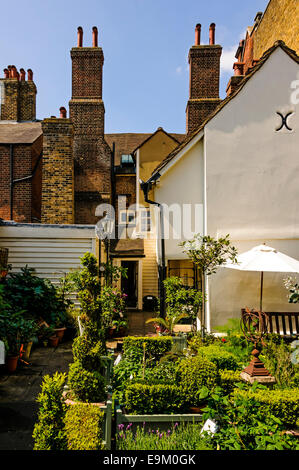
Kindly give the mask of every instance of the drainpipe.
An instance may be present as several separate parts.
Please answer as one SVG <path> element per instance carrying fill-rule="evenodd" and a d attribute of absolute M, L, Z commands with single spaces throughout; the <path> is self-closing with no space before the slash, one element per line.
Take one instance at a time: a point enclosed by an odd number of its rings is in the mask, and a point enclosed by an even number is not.
<path fill-rule="evenodd" d="M 42 151 L 35 165 L 31 175 L 24 177 L 16 179 L 14 179 L 14 144 L 9 144 L 10 148 L 10 220 L 13 220 L 13 207 L 14 189 L 14 185 L 21 182 L 27 181 L 33 178 L 35 174 L 41 160 L 42 156 Z"/>
<path fill-rule="evenodd" d="M 160 178 L 160 174 L 159 173 L 153 176 L 146 182 L 140 181 L 140 185 L 142 190 L 144 194 L 144 198 L 145 202 L 152 205 L 156 205 L 159 209 L 160 215 L 160 229 L 161 251 L 161 263 L 159 267 L 159 282 L 160 304 L 160 317 L 165 319 L 165 291 L 164 282 L 163 282 L 166 278 L 166 273 L 165 250 L 164 225 L 164 220 L 163 205 L 155 201 L 149 200 L 148 194 L 152 186 L 153 182 Z"/>

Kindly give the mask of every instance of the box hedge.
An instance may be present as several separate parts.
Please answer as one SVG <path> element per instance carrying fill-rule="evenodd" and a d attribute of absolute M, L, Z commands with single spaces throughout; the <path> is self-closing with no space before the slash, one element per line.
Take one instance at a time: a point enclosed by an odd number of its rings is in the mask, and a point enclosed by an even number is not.
<path fill-rule="evenodd" d="M 240 376 L 240 371 L 224 370 L 220 370 L 220 385 L 223 390 L 225 394 L 229 394 L 233 392 L 236 387 L 236 385 L 242 383 L 242 380 Z"/>
<path fill-rule="evenodd" d="M 220 378 L 216 365 L 205 358 L 201 356 L 195 356 L 183 360 L 179 363 L 177 371 L 177 379 L 181 388 L 183 395 L 190 405 L 190 406 L 199 404 L 201 401 L 199 398 L 200 391 L 202 387 L 207 387 L 208 389 L 212 389 L 219 384 Z"/>
<path fill-rule="evenodd" d="M 69 368 L 68 381 L 68 385 L 71 390 L 74 394 L 75 398 L 83 402 L 102 402 L 106 397 L 106 383 L 104 378 L 99 371 L 90 371 L 84 368 L 80 362 L 76 360 L 74 363 L 70 364 Z"/>
<path fill-rule="evenodd" d="M 171 337 L 164 336 L 148 337 L 131 337 L 133 336 L 124 338 L 123 345 L 123 351 L 126 358 L 141 362 L 143 358 L 145 349 L 146 359 L 152 358 L 157 361 L 164 355 L 172 350 L 173 341 Z"/>
<path fill-rule="evenodd" d="M 211 345 L 199 348 L 197 354 L 205 357 L 216 365 L 218 370 L 229 370 L 236 371 L 239 366 L 237 358 L 231 353 L 224 349 L 223 347 L 215 345 Z"/>
<path fill-rule="evenodd" d="M 161 384 L 150 385 L 141 383 L 135 383 L 128 386 L 125 392 L 125 409 L 128 414 L 166 414 L 182 412 L 186 409 L 186 401 L 181 389 L 181 388 L 175 385 Z"/>
<path fill-rule="evenodd" d="M 67 442 L 67 450 L 100 450 L 104 449 L 103 438 L 103 432 L 104 412 L 97 406 L 90 404 L 85 404 L 79 403 L 75 405 L 69 406 L 65 416 L 65 431 Z"/>
<path fill-rule="evenodd" d="M 258 403 L 262 407 L 265 414 L 271 414 L 279 418 L 286 427 L 296 427 L 296 421 L 298 427 L 299 405 L 299 388 L 292 389 L 273 390 L 265 389 L 258 389 L 254 391 L 240 390 L 236 389 L 232 395 L 232 399 L 240 397 L 245 397 L 249 399 L 252 399 Z"/>

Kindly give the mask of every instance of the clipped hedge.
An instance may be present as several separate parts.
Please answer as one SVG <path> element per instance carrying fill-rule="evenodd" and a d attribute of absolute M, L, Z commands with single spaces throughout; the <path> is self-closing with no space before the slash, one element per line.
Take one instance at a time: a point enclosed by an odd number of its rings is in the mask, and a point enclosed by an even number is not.
<path fill-rule="evenodd" d="M 104 412 L 97 406 L 90 404 L 84 404 L 80 403 L 75 405 L 69 406 L 65 416 L 65 431 L 67 442 L 67 450 L 100 450 L 104 449 L 103 440 L 103 430 Z"/>
<path fill-rule="evenodd" d="M 236 384 L 243 383 L 241 378 L 240 377 L 240 371 L 224 370 L 220 370 L 220 385 L 223 390 L 225 394 L 229 394 L 233 392 L 236 387 Z"/>
<path fill-rule="evenodd" d="M 125 392 L 125 408 L 127 413 L 132 414 L 167 414 L 181 412 L 185 410 L 186 406 L 186 401 L 184 396 L 180 387 L 174 385 L 162 384 L 151 385 L 139 383 L 135 383 L 128 386 Z"/>
<path fill-rule="evenodd" d="M 237 358 L 231 353 L 225 350 L 222 346 L 210 345 L 209 346 L 198 348 L 198 354 L 205 357 L 216 365 L 218 370 L 229 370 L 236 371 L 239 367 Z"/>
<path fill-rule="evenodd" d="M 200 391 L 202 387 L 206 387 L 210 389 L 214 388 L 219 383 L 220 377 L 216 365 L 204 357 L 200 356 L 196 356 L 194 357 L 188 358 L 181 361 L 178 366 L 177 374 L 177 378 L 184 397 L 190 406 L 199 404 L 201 400 L 199 398 Z"/>
<path fill-rule="evenodd" d="M 105 385 L 106 385 L 105 380 L 101 373 L 97 371 L 90 371 L 84 368 L 79 361 L 75 361 L 74 363 L 70 364 L 69 368 L 68 381 L 68 385 L 74 394 L 76 398 L 83 402 L 101 402 L 105 400 L 106 396 Z"/>
<path fill-rule="evenodd" d="M 265 414 L 271 414 L 279 418 L 286 427 L 293 427 L 299 424 L 298 422 L 299 410 L 299 388 L 292 389 L 274 390 L 262 389 L 258 389 L 254 391 L 250 390 L 248 391 L 236 389 L 233 394 L 232 398 L 244 397 L 256 401 L 262 407 Z"/>
<path fill-rule="evenodd" d="M 173 341 L 171 337 L 164 336 L 148 337 L 134 337 L 131 336 L 124 338 L 123 345 L 123 350 L 125 357 L 130 358 L 137 360 L 142 361 L 144 353 L 144 344 L 145 348 L 146 358 L 150 358 L 158 360 L 165 354 L 171 351 L 172 347 Z"/>

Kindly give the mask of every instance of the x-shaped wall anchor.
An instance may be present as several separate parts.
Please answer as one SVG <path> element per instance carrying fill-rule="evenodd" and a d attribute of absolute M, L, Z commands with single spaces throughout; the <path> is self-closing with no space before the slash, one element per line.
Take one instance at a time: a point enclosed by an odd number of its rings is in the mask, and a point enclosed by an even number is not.
<path fill-rule="evenodd" d="M 293 112 L 289 112 L 289 113 L 285 115 L 287 116 L 283 116 L 283 114 L 279 112 L 276 113 L 281 117 L 282 121 L 281 126 L 275 130 L 278 131 L 279 131 L 284 127 L 290 131 L 292 131 L 292 130 L 288 125 L 287 121 L 289 116 L 293 114 Z"/>

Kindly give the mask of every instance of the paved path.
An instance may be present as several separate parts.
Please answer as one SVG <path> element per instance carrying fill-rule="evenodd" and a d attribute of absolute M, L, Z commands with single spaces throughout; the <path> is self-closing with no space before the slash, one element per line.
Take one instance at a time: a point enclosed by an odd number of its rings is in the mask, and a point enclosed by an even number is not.
<path fill-rule="evenodd" d="M 72 342 L 61 343 L 57 349 L 40 347 L 33 350 L 30 357 L 30 366 L 19 366 L 15 374 L 7 375 L 4 365 L 0 367 L 0 450 L 29 450 L 33 448 L 32 430 L 37 419 L 38 404 L 36 402 L 36 398 L 40 391 L 40 386 L 42 382 L 43 376 L 48 374 L 52 375 L 56 372 L 68 372 L 68 363 L 72 362 Z"/>

